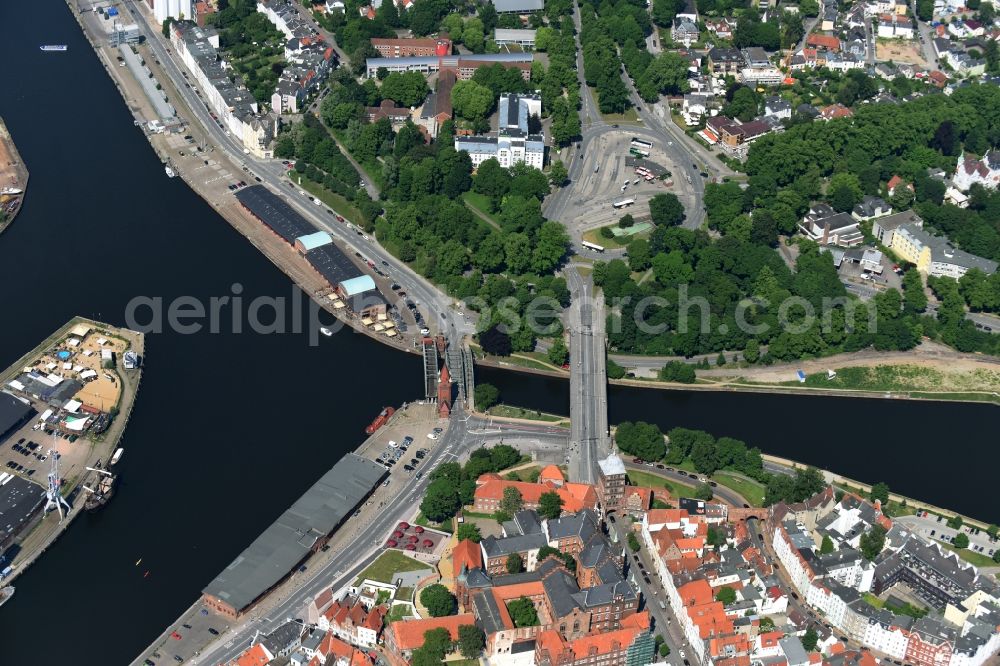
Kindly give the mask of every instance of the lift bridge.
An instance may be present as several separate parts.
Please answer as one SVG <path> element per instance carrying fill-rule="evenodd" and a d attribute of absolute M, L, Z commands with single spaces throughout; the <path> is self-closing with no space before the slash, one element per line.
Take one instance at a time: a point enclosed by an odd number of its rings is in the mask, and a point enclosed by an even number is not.
<path fill-rule="evenodd" d="M 439 375 L 440 354 L 442 350 L 452 380 L 458 384 L 459 392 L 467 404 L 471 404 L 473 394 L 474 382 L 473 360 L 471 352 L 467 347 L 449 345 L 441 339 L 426 337 L 421 340 L 423 359 L 425 391 L 425 397 L 429 399 L 437 398 Z"/>

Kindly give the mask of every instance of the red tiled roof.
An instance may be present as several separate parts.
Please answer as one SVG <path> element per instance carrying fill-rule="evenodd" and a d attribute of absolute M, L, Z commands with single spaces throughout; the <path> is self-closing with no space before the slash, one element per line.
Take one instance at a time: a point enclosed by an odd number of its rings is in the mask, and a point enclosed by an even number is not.
<path fill-rule="evenodd" d="M 475 624 L 475 618 L 471 613 L 451 616 L 393 622 L 390 626 L 390 630 L 394 633 L 398 650 L 412 650 L 423 646 L 425 632 L 433 629 L 442 628 L 447 629 L 454 640 L 458 640 L 458 627 Z"/>
<path fill-rule="evenodd" d="M 548 465 L 541 470 L 538 479 L 539 483 L 544 483 L 548 481 L 554 482 L 558 484 L 565 482 L 565 478 L 560 469 L 555 465 Z"/>
<path fill-rule="evenodd" d="M 823 47 L 835 52 L 839 51 L 840 45 L 840 41 L 836 36 L 819 34 L 813 33 L 808 36 L 807 41 L 808 45 Z"/>
<path fill-rule="evenodd" d="M 540 649 L 548 652 L 553 661 L 564 651 L 568 649 L 573 653 L 574 660 L 591 659 L 598 656 L 608 655 L 617 650 L 624 650 L 628 648 L 639 634 L 649 630 L 649 613 L 644 611 L 622 621 L 621 629 L 593 635 L 584 636 L 571 641 L 565 641 L 558 632 L 551 630 L 541 632 L 537 639 Z"/>
<path fill-rule="evenodd" d="M 593 508 L 597 502 L 597 497 L 593 486 L 589 484 L 573 483 L 568 483 L 558 486 L 553 483 L 534 483 L 504 480 L 493 474 L 483 474 L 477 481 L 478 486 L 474 495 L 477 500 L 488 499 L 499 501 L 503 498 L 503 493 L 506 488 L 515 488 L 519 491 L 524 502 L 530 504 L 539 504 L 541 495 L 547 492 L 556 492 L 563 500 L 563 510 L 569 512 L 576 512 L 586 508 Z"/>
<path fill-rule="evenodd" d="M 262 644 L 259 643 L 254 645 L 239 656 L 234 662 L 235 666 L 265 666 L 272 660 L 273 656 L 269 652 Z"/>

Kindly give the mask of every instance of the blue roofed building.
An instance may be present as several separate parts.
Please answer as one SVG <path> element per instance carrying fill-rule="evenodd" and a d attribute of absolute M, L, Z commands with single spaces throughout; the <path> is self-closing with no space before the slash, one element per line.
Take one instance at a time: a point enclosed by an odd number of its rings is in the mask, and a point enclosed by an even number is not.
<path fill-rule="evenodd" d="M 294 246 L 299 252 L 304 254 L 315 249 L 332 243 L 332 237 L 327 232 L 321 231 L 320 231 L 295 238 Z"/>

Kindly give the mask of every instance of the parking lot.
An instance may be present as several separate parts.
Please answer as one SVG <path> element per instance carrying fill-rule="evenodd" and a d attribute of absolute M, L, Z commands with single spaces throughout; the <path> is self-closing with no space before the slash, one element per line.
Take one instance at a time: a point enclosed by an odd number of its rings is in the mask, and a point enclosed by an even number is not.
<path fill-rule="evenodd" d="M 564 206 L 549 213 L 566 222 L 573 234 L 578 236 L 588 230 L 617 223 L 622 216 L 629 212 L 638 222 L 648 218 L 648 202 L 654 195 L 670 192 L 676 194 L 689 213 L 695 204 L 692 187 L 684 178 L 660 180 L 656 177 L 667 171 L 680 174 L 681 170 L 667 155 L 662 146 L 653 143 L 647 160 L 638 160 L 630 155 L 629 150 L 633 135 L 625 128 L 618 132 L 610 133 L 595 141 L 584 154 L 576 153 L 572 159 L 584 161 L 581 172 L 568 187 L 570 191 Z M 649 169 L 654 175 L 653 180 L 648 181 L 635 172 L 638 165 Z M 634 205 L 616 209 L 613 204 L 624 199 L 634 199 Z"/>

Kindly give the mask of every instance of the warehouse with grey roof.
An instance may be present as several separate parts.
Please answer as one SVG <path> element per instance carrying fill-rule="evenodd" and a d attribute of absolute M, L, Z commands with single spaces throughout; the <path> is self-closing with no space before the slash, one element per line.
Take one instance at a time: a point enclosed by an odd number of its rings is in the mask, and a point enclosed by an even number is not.
<path fill-rule="evenodd" d="M 350 452 L 327 472 L 208 585 L 204 588 L 202 600 L 210 608 L 221 614 L 235 618 L 247 610 L 325 544 L 329 536 L 356 507 L 367 498 L 386 474 L 386 468 Z"/>

